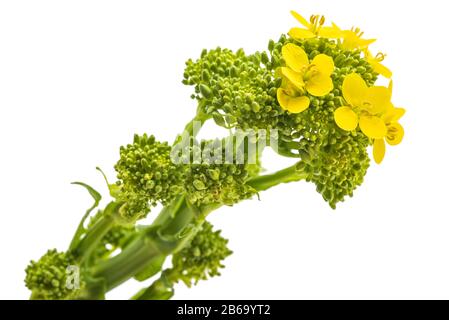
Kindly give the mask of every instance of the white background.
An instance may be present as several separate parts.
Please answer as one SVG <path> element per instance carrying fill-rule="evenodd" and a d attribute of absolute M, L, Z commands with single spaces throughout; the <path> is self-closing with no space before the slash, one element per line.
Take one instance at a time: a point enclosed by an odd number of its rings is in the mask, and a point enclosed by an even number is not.
<path fill-rule="evenodd" d="M 229 239 L 234 255 L 228 259 L 222 276 L 202 283 L 192 289 L 178 285 L 175 298 L 288 299 L 449 298 L 449 230 L 447 148 L 449 82 L 446 1 L 336 0 L 282 1 L 210 1 L 0 1 L 0 289 L 0 299 L 26 299 L 29 294 L 23 283 L 24 269 L 30 259 L 37 259 L 49 248 L 65 249 L 83 212 L 92 203 L 85 191 L 69 183 L 81 179 L 106 194 L 105 185 L 95 166 L 101 166 L 112 180 L 120 145 L 130 142 L 134 133 L 154 133 L 162 140 L 172 140 L 194 113 L 196 103 L 189 98 L 192 89 L 181 84 L 185 59 L 198 57 L 202 49 L 220 46 L 235 49 L 242 47 L 248 52 L 265 49 L 268 40 L 288 31 L 297 22 L 288 14 L 291 8 L 307 15 L 320 12 L 343 27 L 359 26 L 371 37 L 379 38 L 375 48 L 388 53 L 386 64 L 393 69 L 395 82 L 394 103 L 409 110 L 403 122 L 407 134 L 401 147 L 389 148 L 383 165 L 372 165 L 362 187 L 335 211 L 331 210 L 311 185 L 304 182 L 280 187 L 262 194 L 262 201 L 253 200 L 213 213 L 211 220 Z M 131 282 L 109 294 L 109 298 L 126 299 L 143 285 Z M 287 163 L 269 154 L 266 167 L 275 168 Z M 210 128 L 206 132 L 212 137 L 216 132 Z"/>

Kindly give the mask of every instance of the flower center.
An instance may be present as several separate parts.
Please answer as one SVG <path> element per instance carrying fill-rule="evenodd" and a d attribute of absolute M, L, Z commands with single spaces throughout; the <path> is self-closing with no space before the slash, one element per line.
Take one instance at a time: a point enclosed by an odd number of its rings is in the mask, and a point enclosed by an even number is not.
<path fill-rule="evenodd" d="M 370 102 L 366 101 L 362 101 L 362 106 L 361 106 L 363 110 L 365 110 L 369 113 L 371 114 L 373 109 L 373 105 Z"/>
<path fill-rule="evenodd" d="M 399 134 L 399 130 L 394 126 L 388 126 L 387 137 L 389 140 L 394 141 L 398 135 Z"/>
<path fill-rule="evenodd" d="M 308 81 L 309 80 L 315 76 L 319 73 L 318 68 L 313 64 L 310 65 L 304 68 L 303 75 L 303 79 L 304 81 Z"/>

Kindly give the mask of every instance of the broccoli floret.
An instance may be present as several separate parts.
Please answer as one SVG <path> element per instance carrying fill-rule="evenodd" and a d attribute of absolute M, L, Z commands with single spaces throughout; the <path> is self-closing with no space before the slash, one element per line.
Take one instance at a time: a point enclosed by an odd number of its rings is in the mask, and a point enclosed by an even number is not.
<path fill-rule="evenodd" d="M 257 161 L 249 164 L 248 159 L 244 153 L 244 150 L 234 151 L 230 159 L 226 159 L 226 144 L 230 142 L 232 138 L 231 139 L 208 141 L 203 141 L 188 148 L 191 164 L 187 165 L 185 183 L 185 187 L 189 201 L 194 204 L 200 206 L 214 203 L 228 205 L 230 206 L 238 202 L 249 198 L 255 194 L 255 190 L 246 184 L 250 175 L 257 171 L 258 165 Z M 194 157 L 198 155 L 198 160 Z"/>
<path fill-rule="evenodd" d="M 254 130 L 276 128 L 279 116 L 286 113 L 277 106 L 276 92 L 279 82 L 270 70 L 264 67 L 263 63 L 268 63 L 268 57 L 265 52 L 246 55 L 242 49 L 236 52 L 226 49 L 217 48 L 209 51 L 205 50 L 197 61 L 188 60 L 184 75 L 184 85 L 195 85 L 195 93 L 193 97 L 206 103 L 205 113 L 212 115 L 218 125 L 229 128 L 252 129 Z"/>
<path fill-rule="evenodd" d="M 32 291 L 32 299 L 51 300 L 71 299 L 76 296 L 83 284 L 77 272 L 79 270 L 75 260 L 69 253 L 58 252 L 57 250 L 49 250 L 46 254 L 37 261 L 32 261 L 26 269 L 25 285 Z"/>
<path fill-rule="evenodd" d="M 201 229 L 195 236 L 190 244 L 178 253 L 174 254 L 172 260 L 173 266 L 170 272 L 170 278 L 182 281 L 188 286 L 196 284 L 201 280 L 206 280 L 211 277 L 220 276 L 220 269 L 224 268 L 222 261 L 232 254 L 232 251 L 227 248 L 228 240 L 221 236 L 221 231 L 214 231 L 212 225 L 208 222 L 203 222 Z"/>
<path fill-rule="evenodd" d="M 183 171 L 171 161 L 170 155 L 171 151 L 171 147 L 165 142 L 160 142 L 156 140 L 154 136 L 148 136 L 145 134 L 142 136 L 135 135 L 133 144 L 121 148 L 120 153 L 121 157 L 115 167 L 118 179 L 117 185 L 121 187 L 119 197 L 120 200 L 126 203 L 122 211 L 125 218 L 131 220 L 137 220 L 145 217 L 152 207 L 159 202 L 165 205 L 167 204 L 183 191 Z"/>

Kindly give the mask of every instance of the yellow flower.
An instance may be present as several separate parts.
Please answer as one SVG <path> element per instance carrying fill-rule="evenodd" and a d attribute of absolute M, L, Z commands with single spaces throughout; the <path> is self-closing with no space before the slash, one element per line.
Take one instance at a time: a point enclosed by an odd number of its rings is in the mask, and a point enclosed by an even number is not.
<path fill-rule="evenodd" d="M 381 63 L 384 59 L 385 58 L 385 54 L 381 53 L 379 53 L 375 56 L 373 56 L 369 50 L 367 49 L 364 50 L 365 58 L 370 64 L 375 72 L 389 79 L 392 77 L 392 73 L 390 69 L 385 66 Z"/>
<path fill-rule="evenodd" d="M 319 36 L 325 38 L 340 38 L 341 36 L 340 30 L 333 27 L 323 27 L 325 21 L 325 17 L 317 15 L 312 15 L 309 22 L 302 16 L 295 11 L 291 11 L 291 13 L 296 20 L 306 28 L 299 28 L 297 27 L 293 28 L 289 31 L 289 35 L 293 38 L 298 39 L 307 39 L 314 38 Z"/>
<path fill-rule="evenodd" d="M 398 145 L 402 142 L 404 135 L 404 130 L 402 126 L 398 121 L 402 118 L 406 111 L 402 108 L 396 108 L 391 104 L 388 109 L 382 117 L 382 121 L 383 120 L 387 128 L 387 133 L 384 139 L 375 139 L 373 147 L 373 156 L 376 163 L 379 164 L 383 161 L 385 155 L 386 149 L 385 140 L 389 145 L 394 146 Z M 392 82 L 390 85 L 390 90 L 392 87 Z"/>
<path fill-rule="evenodd" d="M 314 96 L 321 97 L 326 95 L 332 91 L 334 87 L 331 76 L 334 70 L 334 63 L 332 58 L 324 54 L 319 54 L 310 62 L 305 51 L 295 44 L 289 43 L 282 47 L 282 55 L 287 67 L 279 67 L 279 71 L 283 78 L 283 82 L 282 87 L 278 89 L 277 94 L 278 101 L 283 109 L 293 113 L 299 113 L 307 109 L 310 104 L 310 99 L 304 94 L 307 92 Z"/>
<path fill-rule="evenodd" d="M 351 30 L 341 30 L 337 25 L 333 24 L 334 29 L 341 34 L 341 38 L 343 39 L 342 43 L 342 47 L 347 50 L 364 49 L 368 48 L 368 46 L 376 41 L 376 39 L 361 39 L 364 34 L 359 28 L 352 27 Z"/>
<path fill-rule="evenodd" d="M 381 117 L 391 105 L 391 92 L 389 88 L 378 86 L 368 87 L 366 83 L 360 75 L 353 73 L 345 77 L 342 87 L 343 97 L 349 105 L 338 108 L 334 113 L 334 118 L 337 125 L 342 129 L 348 131 L 353 131 L 359 126 L 362 132 L 368 137 L 372 139 L 383 139 L 387 134 L 387 127 L 384 121 Z"/>

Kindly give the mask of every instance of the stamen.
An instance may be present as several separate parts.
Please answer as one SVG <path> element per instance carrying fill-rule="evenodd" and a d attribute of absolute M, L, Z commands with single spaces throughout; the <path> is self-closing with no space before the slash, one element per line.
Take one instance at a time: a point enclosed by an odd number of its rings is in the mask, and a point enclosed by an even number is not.
<path fill-rule="evenodd" d="M 386 56 L 386 54 L 379 52 L 375 57 L 376 60 L 380 62 L 384 61 L 384 60 Z"/>
<path fill-rule="evenodd" d="M 325 17 L 323 16 L 321 16 L 320 21 L 320 26 L 324 25 L 325 21 Z"/>

